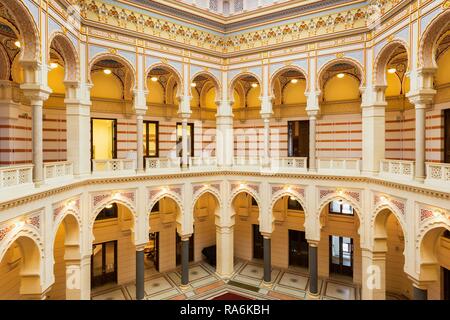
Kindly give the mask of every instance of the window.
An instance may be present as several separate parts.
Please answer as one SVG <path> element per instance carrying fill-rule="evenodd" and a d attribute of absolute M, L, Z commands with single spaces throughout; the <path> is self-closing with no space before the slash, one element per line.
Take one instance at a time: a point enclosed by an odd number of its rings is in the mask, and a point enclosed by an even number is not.
<path fill-rule="evenodd" d="M 116 203 L 114 203 L 107 206 L 97 215 L 96 220 L 96 221 L 100 220 L 104 220 L 109 219 L 118 218 L 118 208 Z"/>
<path fill-rule="evenodd" d="M 144 157 L 159 157 L 159 123 L 156 121 L 144 121 L 144 132 L 143 143 Z"/>
<path fill-rule="evenodd" d="M 288 200 L 288 210 L 294 210 L 303 211 L 303 209 L 301 205 L 295 198 L 291 197 L 289 197 Z"/>
<path fill-rule="evenodd" d="M 352 215 L 354 214 L 353 209 L 350 205 L 340 200 L 336 201 L 334 201 L 330 202 L 329 207 L 329 213 L 338 214 L 348 215 Z"/>

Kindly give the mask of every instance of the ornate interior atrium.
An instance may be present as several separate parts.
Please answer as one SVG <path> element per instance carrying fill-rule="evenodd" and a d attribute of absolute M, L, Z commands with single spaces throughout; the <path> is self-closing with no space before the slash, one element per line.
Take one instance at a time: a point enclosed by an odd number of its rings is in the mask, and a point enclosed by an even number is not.
<path fill-rule="evenodd" d="M 450 300 L 450 0 L 115 0 L 0 0 L 0 249 L 0 300 L 17 299 L 82 300 L 179 300 L 183 299 L 333 300 Z"/>

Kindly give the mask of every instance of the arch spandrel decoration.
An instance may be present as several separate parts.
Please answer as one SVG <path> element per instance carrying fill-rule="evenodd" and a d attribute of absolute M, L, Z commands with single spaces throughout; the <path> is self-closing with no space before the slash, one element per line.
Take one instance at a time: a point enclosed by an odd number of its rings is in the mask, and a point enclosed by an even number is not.
<path fill-rule="evenodd" d="M 116 190 L 118 191 L 106 192 L 102 192 L 95 194 L 91 195 L 91 211 L 92 213 L 90 221 L 90 228 L 92 228 L 94 224 L 96 218 L 99 213 L 108 205 L 113 203 L 117 203 L 123 205 L 128 208 L 133 216 L 135 223 L 137 218 L 136 201 L 136 190 Z"/>
<path fill-rule="evenodd" d="M 182 197 L 183 197 L 182 186 L 177 185 L 175 186 L 169 186 L 161 188 L 162 187 L 156 187 L 148 189 L 148 197 L 147 208 L 146 212 L 149 217 L 151 210 L 156 203 L 165 197 L 172 199 L 178 206 L 180 210 L 180 214 L 184 216 L 184 209 Z"/>
<path fill-rule="evenodd" d="M 13 242 L 20 237 L 26 237 L 32 239 L 36 244 L 41 254 L 41 259 L 45 258 L 44 257 L 44 244 L 42 239 L 41 230 L 41 215 L 43 215 L 43 209 L 29 214 L 22 218 L 11 219 L 0 225 L 0 262 L 4 255 Z"/>
<path fill-rule="evenodd" d="M 69 199 L 66 201 L 58 203 L 53 206 L 53 231 L 55 234 L 59 227 L 59 226 L 66 216 L 69 214 L 73 215 L 76 219 L 80 227 L 80 231 L 82 228 L 82 222 L 80 212 L 80 198 L 76 198 L 74 199 Z"/>
<path fill-rule="evenodd" d="M 308 213 L 305 195 L 305 188 L 298 186 L 294 186 L 287 188 L 283 185 L 272 185 L 271 190 L 272 188 L 272 196 L 269 208 L 270 208 L 270 212 L 272 219 L 272 223 L 275 223 L 275 217 L 273 213 L 273 210 L 276 203 L 285 196 L 294 197 L 301 205 L 303 209 L 305 216 L 305 222 L 309 214 Z"/>
<path fill-rule="evenodd" d="M 220 183 L 211 183 L 211 184 L 204 185 L 206 184 L 201 184 L 193 185 L 192 209 L 192 213 L 193 211 L 196 203 L 200 197 L 206 193 L 211 193 L 216 199 L 219 205 L 219 207 L 223 207 L 224 203 L 220 194 Z"/>

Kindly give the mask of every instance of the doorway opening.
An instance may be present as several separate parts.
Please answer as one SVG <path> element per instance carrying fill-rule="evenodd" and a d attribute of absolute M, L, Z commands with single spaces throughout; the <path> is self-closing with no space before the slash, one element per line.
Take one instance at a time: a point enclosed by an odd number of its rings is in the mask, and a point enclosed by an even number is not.
<path fill-rule="evenodd" d="M 112 283 L 117 285 L 117 240 L 106 242 L 95 244 L 93 246 L 93 253 L 91 257 L 91 287 L 93 288 L 101 286 Z"/>
<path fill-rule="evenodd" d="M 264 258 L 263 237 L 259 230 L 259 225 L 255 224 L 252 225 L 253 231 L 253 259 L 264 259 Z"/>
<path fill-rule="evenodd" d="M 308 262 L 308 243 L 306 239 L 305 232 L 303 231 L 292 230 L 288 230 L 289 232 L 289 266 L 293 266 L 305 268 L 308 268 L 309 263 Z"/>
<path fill-rule="evenodd" d="M 330 275 L 331 273 L 353 277 L 353 239 L 349 237 L 344 237 L 331 235 L 329 238 L 330 256 Z"/>

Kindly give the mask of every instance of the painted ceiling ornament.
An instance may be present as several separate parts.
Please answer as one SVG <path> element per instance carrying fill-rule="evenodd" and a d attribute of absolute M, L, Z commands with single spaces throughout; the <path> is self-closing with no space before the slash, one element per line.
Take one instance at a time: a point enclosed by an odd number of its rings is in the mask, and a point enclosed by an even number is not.
<path fill-rule="evenodd" d="M 449 9 L 450 7 L 450 0 L 448 0 L 444 2 L 442 6 L 444 10 L 447 9 Z"/>

